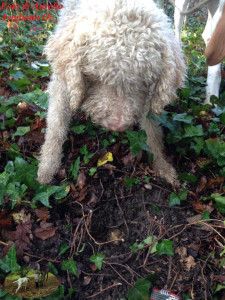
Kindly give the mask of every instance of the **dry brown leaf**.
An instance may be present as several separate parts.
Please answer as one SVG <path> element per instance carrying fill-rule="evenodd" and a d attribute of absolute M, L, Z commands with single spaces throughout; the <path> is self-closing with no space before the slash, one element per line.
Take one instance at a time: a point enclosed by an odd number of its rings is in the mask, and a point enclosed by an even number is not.
<path fill-rule="evenodd" d="M 41 239 L 44 240 L 45 240 L 54 236 L 57 228 L 53 227 L 51 227 L 52 225 L 52 223 L 47 223 L 43 221 L 40 224 L 40 228 L 36 228 L 35 233 L 36 237 Z"/>
<path fill-rule="evenodd" d="M 221 177 L 218 177 L 214 179 L 210 179 L 208 185 L 209 188 L 214 189 L 217 187 L 217 188 L 221 186 L 220 185 L 224 183 L 225 178 Z"/>
<path fill-rule="evenodd" d="M 132 166 L 134 162 L 135 158 L 135 157 L 132 153 L 131 151 L 130 153 L 122 158 L 122 160 L 124 164 L 124 166 L 128 167 L 126 166 Z"/>
<path fill-rule="evenodd" d="M 207 210 L 207 206 L 205 204 L 204 205 L 202 201 L 197 201 L 199 202 L 192 202 L 192 205 L 194 209 L 198 212 L 202 212 Z"/>
<path fill-rule="evenodd" d="M 46 222 L 50 217 L 49 211 L 47 207 L 43 207 L 39 209 L 35 209 L 35 212 L 38 218 L 41 219 L 41 220 Z"/>
<path fill-rule="evenodd" d="M 91 195 L 91 197 L 87 204 L 87 206 L 92 207 L 92 208 L 95 207 L 99 200 L 99 199 L 96 195 L 96 194 L 92 192 Z"/>
<path fill-rule="evenodd" d="M 93 272 L 97 271 L 97 268 L 95 264 L 90 264 L 90 267 Z"/>
<path fill-rule="evenodd" d="M 207 183 L 207 179 L 206 176 L 202 176 L 199 183 L 198 187 L 196 189 L 196 193 L 198 193 L 202 192 L 205 188 Z"/>
<path fill-rule="evenodd" d="M 203 215 L 200 214 L 187 218 L 187 222 L 190 224 L 191 223 L 195 223 L 193 222 L 200 221 L 202 217 L 202 216 Z"/>
<path fill-rule="evenodd" d="M 192 269 L 190 268 L 194 268 L 196 264 L 196 263 L 193 257 L 192 256 L 188 256 L 188 257 L 184 259 L 184 260 L 186 267 L 186 268 L 188 272 Z"/>
<path fill-rule="evenodd" d="M 85 176 L 84 172 L 80 172 L 77 179 L 77 183 L 80 189 L 82 190 L 86 183 L 86 174 Z"/>
<path fill-rule="evenodd" d="M 175 251 L 175 253 L 177 253 L 183 260 L 187 255 L 187 249 L 186 248 L 181 246 L 182 247 L 177 247 Z"/>
<path fill-rule="evenodd" d="M 89 285 L 91 281 L 91 277 L 89 276 L 84 276 L 83 283 L 84 287 L 85 286 Z"/>

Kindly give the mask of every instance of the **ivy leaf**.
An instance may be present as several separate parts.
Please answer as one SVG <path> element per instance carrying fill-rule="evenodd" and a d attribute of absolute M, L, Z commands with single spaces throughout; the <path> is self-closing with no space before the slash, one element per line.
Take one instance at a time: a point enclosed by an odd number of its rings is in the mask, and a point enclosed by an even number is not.
<path fill-rule="evenodd" d="M 174 193 L 173 193 L 170 195 L 169 204 L 170 207 L 176 205 L 180 205 L 180 198 Z"/>
<path fill-rule="evenodd" d="M 67 243 L 63 242 L 60 247 L 60 250 L 59 255 L 61 255 L 65 253 L 69 248 L 70 250 L 70 248 Z"/>
<path fill-rule="evenodd" d="M 157 248 L 157 253 L 160 255 L 166 254 L 168 255 L 172 255 L 173 257 L 174 253 L 173 249 L 172 245 L 173 247 L 173 242 L 168 240 L 164 240 L 160 243 L 158 243 Z"/>
<path fill-rule="evenodd" d="M 193 117 L 188 115 L 186 114 L 188 113 L 183 113 L 181 114 L 174 114 L 173 116 L 173 120 L 176 121 L 182 122 L 188 124 L 192 124 L 193 120 Z"/>
<path fill-rule="evenodd" d="M 124 178 L 124 181 L 127 187 L 131 188 L 133 185 L 133 184 L 137 184 L 141 182 L 140 181 L 138 178 Z"/>
<path fill-rule="evenodd" d="M 151 236 L 147 237 L 145 240 L 144 238 L 144 243 L 147 243 L 145 244 L 150 245 L 154 240 L 154 239 L 158 238 L 155 236 Z M 157 247 L 156 249 L 158 242 L 157 240 L 156 242 L 151 245 L 151 249 L 150 252 L 151 254 L 157 252 Z"/>
<path fill-rule="evenodd" d="M 65 271 L 68 271 L 75 276 L 79 277 L 78 276 L 77 262 L 70 259 L 66 261 L 63 261 L 61 269 Z"/>
<path fill-rule="evenodd" d="M 189 190 L 182 190 L 184 191 L 180 191 L 178 194 L 181 201 L 183 201 L 187 199 L 188 191 Z"/>
<path fill-rule="evenodd" d="M 12 134 L 12 138 L 14 138 L 16 136 L 23 136 L 27 133 L 30 132 L 30 126 L 20 126 L 20 128 L 19 126 L 14 134 Z"/>
<path fill-rule="evenodd" d="M 42 192 L 37 194 L 36 194 L 32 200 L 32 202 L 37 202 L 37 201 L 41 202 L 44 206 L 51 208 L 52 207 L 49 202 L 49 196 L 47 192 Z"/>
<path fill-rule="evenodd" d="M 94 263 L 98 270 L 101 270 L 102 265 L 103 261 L 103 260 L 105 256 L 104 254 L 97 254 L 95 255 L 95 254 L 90 257 L 90 261 L 92 261 Z"/>
<path fill-rule="evenodd" d="M 16 157 L 14 164 L 15 168 L 15 172 L 16 172 L 14 180 L 18 182 L 23 183 L 27 186 L 32 188 L 35 189 L 41 185 L 36 181 L 35 180 L 37 176 L 37 167 L 27 162 L 22 158 L 20 157 Z"/>
<path fill-rule="evenodd" d="M 73 180 L 76 181 L 78 177 L 79 170 L 80 160 L 80 155 L 76 160 L 74 164 L 75 165 L 71 165 L 70 170 Z"/>
<path fill-rule="evenodd" d="M 132 153 L 136 156 L 138 155 L 138 154 L 141 150 L 150 151 L 150 150 L 147 144 L 146 145 L 147 137 L 146 132 L 143 130 L 141 130 L 137 132 L 135 131 L 126 131 L 126 134 L 128 139 L 130 143 L 130 148 Z"/>
<path fill-rule="evenodd" d="M 178 176 L 178 180 L 183 180 L 188 181 L 193 184 L 195 184 L 197 181 L 197 177 L 194 175 L 186 173 L 180 173 Z"/>
<path fill-rule="evenodd" d="M 7 255 L 2 259 L 0 261 L 0 268 L 5 272 L 14 272 L 20 270 L 21 267 L 17 264 L 16 252 L 15 247 L 13 244 L 8 251 Z"/>
<path fill-rule="evenodd" d="M 210 212 L 208 211 L 203 211 L 203 214 L 201 220 L 206 220 L 210 219 Z"/>
<path fill-rule="evenodd" d="M 150 280 L 146 278 L 142 278 L 138 280 L 137 281 L 133 288 L 132 288 L 128 291 L 127 296 L 128 300 L 149 300 L 149 292 L 151 285 L 151 281 L 148 281 Z"/>
<path fill-rule="evenodd" d="M 184 124 L 184 128 L 185 132 L 183 136 L 184 137 L 188 137 L 203 136 L 204 134 L 203 130 L 202 125 L 192 126 L 194 125 Z"/>

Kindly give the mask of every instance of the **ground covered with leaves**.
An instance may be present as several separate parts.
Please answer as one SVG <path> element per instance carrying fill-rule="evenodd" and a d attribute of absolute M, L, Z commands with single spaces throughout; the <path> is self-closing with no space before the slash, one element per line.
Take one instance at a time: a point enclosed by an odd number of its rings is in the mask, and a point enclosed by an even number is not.
<path fill-rule="evenodd" d="M 225 105 L 224 81 L 222 81 L 220 100 L 212 96 L 212 105 L 204 105 L 207 67 L 203 53 L 204 45 L 201 35 L 205 21 L 204 16 L 190 18 L 187 28 L 183 33 L 184 50 L 189 68 L 186 88 L 179 92 L 178 101 L 168 107 L 158 120 L 165 128 L 165 154 L 178 171 L 181 187 L 174 189 L 154 173 L 152 166 L 152 155 L 146 152 L 146 132 L 136 130 L 123 133 L 109 132 L 95 125 L 80 112 L 74 116 L 64 148 L 64 156 L 60 170 L 51 184 L 42 186 L 36 181 L 38 152 L 44 140 L 45 122 L 48 95 L 46 89 L 51 69 L 42 53 L 44 43 L 54 27 L 54 22 L 43 21 L 0 22 L 0 207 L 0 299 L 23 299 L 9 294 L 4 290 L 4 280 L 12 271 L 22 275 L 24 270 L 37 268 L 55 275 L 59 281 L 59 287 L 53 294 L 41 299 L 75 299 L 140 300 L 149 299 L 152 288 L 171 290 L 183 299 L 212 299 L 217 300 L 224 299 L 225 279 L 225 239 L 224 235 L 225 191 L 225 144 L 224 139 Z M 46 12 L 38 10 L 34 13 L 40 15 Z"/>

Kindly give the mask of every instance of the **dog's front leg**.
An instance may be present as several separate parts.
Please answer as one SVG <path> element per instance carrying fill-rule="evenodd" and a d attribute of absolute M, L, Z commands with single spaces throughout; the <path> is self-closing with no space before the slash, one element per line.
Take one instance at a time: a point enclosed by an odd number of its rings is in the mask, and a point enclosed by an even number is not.
<path fill-rule="evenodd" d="M 41 154 L 38 172 L 38 180 L 41 184 L 50 182 L 54 175 L 57 171 L 60 165 L 62 153 L 62 146 L 66 138 L 69 124 L 71 117 L 71 111 L 68 92 L 65 82 L 60 78 L 56 75 L 53 75 L 50 83 L 48 88 L 49 96 L 49 105 L 47 117 L 47 128 L 45 138 L 45 142 L 41 150 Z"/>
<path fill-rule="evenodd" d="M 177 180 L 177 175 L 176 171 L 171 164 L 168 163 L 165 158 L 163 152 L 163 136 L 162 129 L 157 122 L 152 119 L 146 118 L 148 117 L 143 117 L 143 118 L 140 123 L 141 123 L 142 128 L 146 131 L 147 137 L 147 143 L 150 149 L 151 153 L 153 153 L 154 157 L 153 162 L 153 166 L 154 170 L 158 172 L 160 176 L 164 178 L 171 184 L 175 186 L 178 186 L 179 184 Z"/>

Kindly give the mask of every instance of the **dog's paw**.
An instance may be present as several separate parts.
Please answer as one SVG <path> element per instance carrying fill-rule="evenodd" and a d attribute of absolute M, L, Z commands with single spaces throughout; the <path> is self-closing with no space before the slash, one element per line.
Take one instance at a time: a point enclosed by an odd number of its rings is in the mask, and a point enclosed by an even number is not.
<path fill-rule="evenodd" d="M 37 181 L 41 184 L 46 184 L 50 182 L 53 178 L 53 174 L 52 173 L 49 169 L 43 168 L 39 166 L 38 173 Z"/>
<path fill-rule="evenodd" d="M 164 178 L 165 180 L 173 186 L 175 187 L 179 187 L 180 186 L 180 182 L 177 179 L 177 174 L 176 170 L 172 167 L 172 165 L 168 163 L 168 162 L 164 160 L 162 160 L 155 162 L 153 165 L 154 169 L 159 173 L 160 177 Z"/>

